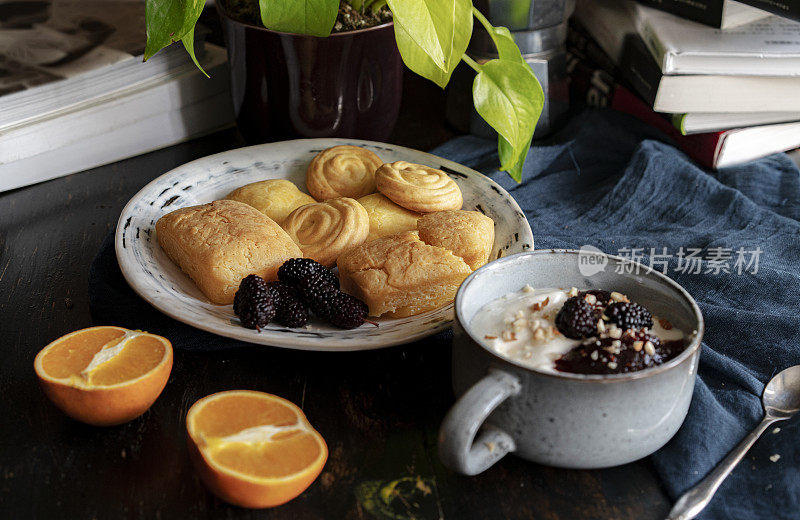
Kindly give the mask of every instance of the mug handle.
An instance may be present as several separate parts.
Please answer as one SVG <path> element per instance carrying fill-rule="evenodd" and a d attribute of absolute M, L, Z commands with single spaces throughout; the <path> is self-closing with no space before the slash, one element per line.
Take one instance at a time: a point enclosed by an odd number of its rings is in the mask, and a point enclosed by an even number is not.
<path fill-rule="evenodd" d="M 444 465 L 453 470 L 466 475 L 476 475 L 486 470 L 508 453 L 517 449 L 514 440 L 505 432 L 491 425 L 485 426 L 479 437 L 475 438 L 479 429 L 492 411 L 510 396 L 518 394 L 521 388 L 519 380 L 509 373 L 496 369 L 489 369 L 488 373 L 457 400 L 445 417 L 439 431 L 438 447 L 439 457 Z"/>

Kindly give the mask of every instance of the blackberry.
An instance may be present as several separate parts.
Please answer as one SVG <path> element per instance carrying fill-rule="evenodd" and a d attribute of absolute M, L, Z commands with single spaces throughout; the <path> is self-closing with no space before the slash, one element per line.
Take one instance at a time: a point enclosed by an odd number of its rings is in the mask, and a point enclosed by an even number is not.
<path fill-rule="evenodd" d="M 334 299 L 340 291 L 329 284 L 320 276 L 311 276 L 301 280 L 298 286 L 298 290 L 301 300 L 307 304 L 315 315 L 322 319 L 327 321 L 330 317 L 333 311 L 332 304 Z"/>
<path fill-rule="evenodd" d="M 627 333 L 618 341 L 611 338 L 603 338 L 591 339 L 576 347 L 555 361 L 556 370 L 567 372 L 589 374 L 602 374 L 625 373 L 637 371 L 663 364 L 678 355 L 685 347 L 683 340 L 666 341 L 662 343 L 655 335 L 640 330 Z"/>
<path fill-rule="evenodd" d="M 564 336 L 574 339 L 580 339 L 596 335 L 596 330 L 599 313 L 595 307 L 587 302 L 580 296 L 568 298 L 556 316 L 555 323 L 558 329 Z"/>
<path fill-rule="evenodd" d="M 297 328 L 305 326 L 309 318 L 309 311 L 305 304 L 298 300 L 293 300 L 289 301 L 286 301 L 276 310 L 275 321 L 287 327 L 293 328 Z"/>
<path fill-rule="evenodd" d="M 233 307 L 234 313 L 238 316 L 240 313 L 240 307 L 242 302 L 252 298 L 255 296 L 266 293 L 268 290 L 268 284 L 259 276 L 254 274 L 250 274 L 242 280 L 234 298 Z"/>
<path fill-rule="evenodd" d="M 302 280 L 312 276 L 317 276 L 321 277 L 337 289 L 339 288 L 339 280 L 333 272 L 321 264 L 309 258 L 294 258 L 286 261 L 279 269 L 277 274 L 280 281 L 296 288 Z"/>
<path fill-rule="evenodd" d="M 605 314 L 611 322 L 615 323 L 618 327 L 624 330 L 631 329 L 649 328 L 653 326 L 652 315 L 645 307 L 633 302 L 614 302 L 605 309 Z"/>
<path fill-rule="evenodd" d="M 347 329 L 357 328 L 365 322 L 368 314 L 368 306 L 361 300 L 349 294 L 339 292 L 333 298 L 330 303 L 331 312 L 327 320 L 333 325 L 340 328 Z"/>
<path fill-rule="evenodd" d="M 280 281 L 275 281 L 268 284 L 268 288 L 277 308 L 279 309 L 283 306 L 285 302 L 290 302 L 295 300 L 299 300 L 299 296 L 296 290 L 292 287 Z"/>
<path fill-rule="evenodd" d="M 261 328 L 266 326 L 274 317 L 276 313 L 275 305 L 270 294 L 267 292 L 240 301 L 238 315 L 244 327 L 260 331 Z"/>
<path fill-rule="evenodd" d="M 305 326 L 309 317 L 309 311 L 307 306 L 302 302 L 298 293 L 294 288 L 280 281 L 276 281 L 268 284 L 276 309 L 275 321 L 284 326 L 293 328 L 297 328 Z"/>

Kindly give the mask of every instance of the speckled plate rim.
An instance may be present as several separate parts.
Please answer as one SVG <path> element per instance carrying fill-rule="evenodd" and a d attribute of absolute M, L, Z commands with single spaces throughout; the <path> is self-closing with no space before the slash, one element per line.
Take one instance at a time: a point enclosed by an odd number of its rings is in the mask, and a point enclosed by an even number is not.
<path fill-rule="evenodd" d="M 142 226 L 133 226 L 142 220 L 151 222 L 144 233 L 151 248 L 156 244 L 153 225 L 158 217 L 181 206 L 169 207 L 180 199 L 180 178 L 188 177 L 200 182 L 214 170 L 221 171 L 243 157 L 260 158 L 268 162 L 271 153 L 279 155 L 278 150 L 301 149 L 295 154 L 298 159 L 332 146 L 347 144 L 366 147 L 380 154 L 388 162 L 401 159 L 442 168 L 463 188 L 468 185 L 477 191 L 503 201 L 506 213 L 513 212 L 516 222 L 511 237 L 500 243 L 503 238 L 496 235 L 492 258 L 533 250 L 534 241 L 531 227 L 515 200 L 499 185 L 481 173 L 452 161 L 418 150 L 384 143 L 353 139 L 321 138 L 275 142 L 235 149 L 200 158 L 177 167 L 154 179 L 133 196 L 122 210 L 115 233 L 115 248 L 118 262 L 124 278 L 135 292 L 159 311 L 172 318 L 196 328 L 222 336 L 250 343 L 302 350 L 323 351 L 353 351 L 374 349 L 409 343 L 427 337 L 450 327 L 453 320 L 453 304 L 422 314 L 406 318 L 378 320 L 382 327 L 367 325 L 349 331 L 320 326 L 309 329 L 292 329 L 271 325 L 259 332 L 243 328 L 234 317 L 230 306 L 216 306 L 195 297 L 195 317 L 190 316 L 185 304 L 177 305 L 182 298 L 163 288 L 166 296 L 153 286 L 155 277 L 135 255 L 127 243 L 139 239 Z M 235 169 L 236 174 L 254 167 L 262 176 L 229 184 L 228 191 L 243 184 L 271 178 L 290 178 L 292 173 L 280 172 L 280 165 L 267 166 L 259 159 L 248 167 Z M 493 208 L 485 209 L 479 203 L 470 207 L 465 203 L 464 208 L 494 214 Z M 297 159 L 285 159 L 291 169 Z M 150 261 L 157 266 L 154 255 L 150 255 Z M 140 207 L 153 209 L 143 214 Z M 197 315 L 214 319 L 198 320 Z M 170 263 L 169 271 L 178 269 Z M 157 277 L 167 282 L 162 273 Z M 203 199 L 192 204 L 211 201 Z M 189 283 L 193 284 L 186 275 L 182 275 Z M 160 208 L 154 203 L 163 201 Z M 158 193 L 154 200 L 152 193 Z"/>

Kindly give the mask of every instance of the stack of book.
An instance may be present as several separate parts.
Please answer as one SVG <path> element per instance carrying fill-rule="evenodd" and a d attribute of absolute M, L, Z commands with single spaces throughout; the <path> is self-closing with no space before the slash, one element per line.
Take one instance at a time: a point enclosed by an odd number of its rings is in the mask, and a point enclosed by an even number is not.
<path fill-rule="evenodd" d="M 578 0 L 569 42 L 571 57 L 573 101 L 609 106 L 635 115 L 671 135 L 682 149 L 705 167 L 716 169 L 737 164 L 774 153 L 800 147 L 800 22 L 728 0 L 643 0 L 638 3 L 627 0 Z M 706 6 L 694 14 L 686 9 Z M 658 4 L 658 11 L 644 4 Z"/>
<path fill-rule="evenodd" d="M 109 0 L 0 2 L 0 192 L 80 171 L 171 145 L 233 124 L 234 118 L 229 88 L 226 53 L 224 49 L 210 44 L 196 46 L 200 62 L 211 78 L 204 76 L 191 61 L 182 46 L 173 45 L 142 64 L 145 40 L 144 3 Z"/>

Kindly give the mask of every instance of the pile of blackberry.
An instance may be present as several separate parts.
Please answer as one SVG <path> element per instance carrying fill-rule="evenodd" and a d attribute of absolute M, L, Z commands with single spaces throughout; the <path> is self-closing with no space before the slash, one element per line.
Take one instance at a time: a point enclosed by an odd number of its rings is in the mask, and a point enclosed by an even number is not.
<path fill-rule="evenodd" d="M 567 299 L 556 316 L 555 322 L 558 329 L 564 336 L 573 339 L 586 339 L 597 335 L 597 322 L 601 319 L 607 324 L 612 323 L 623 330 L 635 330 L 653 327 L 652 315 L 646 308 L 636 303 L 627 301 L 612 301 L 608 291 L 596 290 L 578 292 L 577 296 Z M 589 295 L 594 297 L 592 303 L 586 299 Z"/>
<path fill-rule="evenodd" d="M 286 327 L 296 328 L 305 326 L 311 312 L 321 319 L 337 327 L 347 329 L 355 328 L 367 322 L 368 308 L 364 302 L 339 290 L 339 280 L 331 270 L 313 260 L 306 258 L 295 258 L 285 262 L 278 270 L 278 281 L 268 283 L 256 275 L 250 275 L 242 280 L 234 301 L 234 312 L 239 316 L 243 326 L 259 330 L 273 320 Z"/>
<path fill-rule="evenodd" d="M 559 331 L 568 338 L 585 340 L 580 344 L 555 361 L 556 369 L 560 371 L 587 374 L 602 374 L 625 373 L 640 370 L 661 364 L 677 355 L 683 347 L 683 340 L 661 342 L 659 338 L 648 331 L 653 325 L 652 315 L 646 308 L 625 298 L 616 302 L 607 290 L 580 291 L 576 296 L 567 299 L 556 316 L 555 322 Z M 612 324 L 622 331 L 612 336 L 610 330 Z"/>

